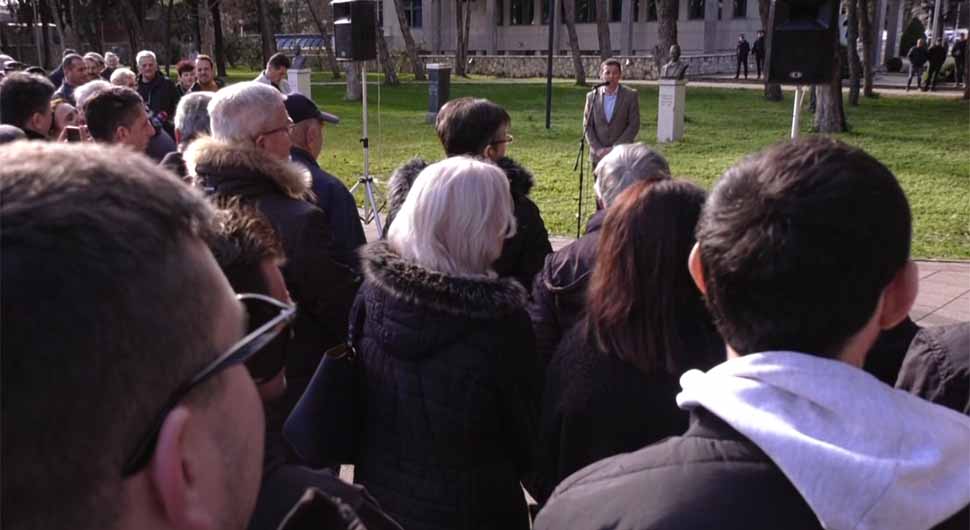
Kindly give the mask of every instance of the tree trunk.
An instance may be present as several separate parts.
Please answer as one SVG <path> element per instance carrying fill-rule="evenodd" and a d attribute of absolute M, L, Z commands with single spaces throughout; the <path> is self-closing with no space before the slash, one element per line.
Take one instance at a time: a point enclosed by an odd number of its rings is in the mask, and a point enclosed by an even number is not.
<path fill-rule="evenodd" d="M 767 74 L 768 64 L 764 64 L 764 80 L 765 78 L 764 92 L 765 100 L 778 102 L 783 101 L 783 93 L 781 89 L 781 85 L 777 83 L 767 83 Z M 758 0 L 759 17 L 761 22 L 762 28 L 768 28 L 769 24 L 770 10 L 771 0 Z M 765 43 L 767 47 L 767 37 Z"/>
<path fill-rule="evenodd" d="M 211 9 L 209 0 L 199 0 L 197 5 L 201 39 L 199 51 L 203 54 L 213 57 L 215 55 L 214 50 L 214 42 L 215 38 L 213 24 L 211 14 Z"/>
<path fill-rule="evenodd" d="M 50 38 L 48 30 L 48 23 L 52 17 L 47 8 L 46 3 L 42 3 L 39 7 L 40 20 L 41 40 L 43 50 L 42 54 L 43 60 L 39 65 L 46 70 L 50 70 L 52 65 L 52 58 Z"/>
<path fill-rule="evenodd" d="M 609 0 L 596 0 L 596 18 L 600 57 L 601 61 L 604 61 L 612 56 L 612 49 L 609 22 L 610 13 L 609 10 Z"/>
<path fill-rule="evenodd" d="M 334 79 L 339 79 L 341 75 L 341 71 L 333 51 L 331 39 L 331 35 L 322 19 L 320 18 L 315 9 L 313 0 L 306 0 L 307 7 L 312 18 L 316 26 L 322 37 L 325 51 L 324 55 L 331 72 Z M 330 10 L 328 6 L 325 10 L 328 14 Z"/>
<path fill-rule="evenodd" d="M 424 65 L 419 58 L 416 44 L 412 35 L 402 0 L 394 0 L 394 5 L 403 39 L 405 43 L 406 50 L 414 72 L 415 80 L 420 81 L 426 80 L 426 77 Z"/>
<path fill-rule="evenodd" d="M 171 49 L 171 29 L 174 4 L 174 0 L 170 0 L 166 12 L 166 20 L 164 30 L 164 57 L 166 58 L 165 67 L 165 75 L 170 77 Z"/>
<path fill-rule="evenodd" d="M 677 28 L 677 13 L 679 5 L 678 0 L 656 0 L 657 14 L 657 23 L 658 41 L 654 51 L 654 59 L 656 63 L 658 75 L 661 67 L 669 61 L 669 50 L 671 46 L 678 43 Z"/>
<path fill-rule="evenodd" d="M 845 132 L 847 128 L 844 111 L 842 96 L 840 48 L 838 41 L 838 35 L 835 35 L 836 43 L 832 66 L 832 82 L 827 85 L 816 85 L 816 109 L 813 126 L 814 132 L 829 133 Z"/>
<path fill-rule="evenodd" d="M 346 78 L 346 85 L 345 100 L 350 101 L 360 101 L 362 98 L 362 89 L 360 71 L 358 62 L 345 62 L 343 65 Z"/>
<path fill-rule="evenodd" d="M 965 58 L 964 81 L 964 92 L 963 99 L 970 100 L 970 54 L 965 51 L 964 54 Z"/>
<path fill-rule="evenodd" d="M 860 80 L 862 67 L 859 56 L 857 44 L 858 38 L 858 29 L 859 23 L 857 15 L 858 0 L 845 0 L 844 3 L 847 15 L 847 56 L 849 61 L 850 87 L 848 101 L 851 106 L 858 106 L 859 102 L 860 88 Z"/>
<path fill-rule="evenodd" d="M 578 36 L 575 24 L 575 0 L 562 0 L 563 20 L 567 27 L 567 32 L 572 56 L 576 82 L 578 86 L 586 86 L 586 74 L 581 55 Z"/>
<path fill-rule="evenodd" d="M 868 0 L 857 0 L 856 16 L 858 20 L 859 30 L 858 37 L 862 40 L 863 55 L 862 59 L 863 77 L 863 92 L 866 97 L 874 97 L 873 87 L 874 75 L 873 55 L 872 51 L 873 41 L 873 21 L 871 5 L 873 3 Z"/>
<path fill-rule="evenodd" d="M 224 77 L 227 75 L 227 62 L 224 44 L 224 38 L 221 15 L 222 11 L 221 0 L 214 0 L 210 3 L 211 7 L 212 20 L 214 32 L 214 58 L 216 65 L 218 77 Z"/>
<path fill-rule="evenodd" d="M 143 23 L 144 18 L 141 12 L 141 5 L 139 0 L 122 0 L 123 10 L 126 18 L 126 22 L 133 58 L 145 43 Z"/>
<path fill-rule="evenodd" d="M 270 57 L 276 52 L 275 42 L 270 25 L 268 7 L 265 0 L 256 0 L 257 6 L 257 13 L 261 36 L 261 46 L 264 63 L 268 62 Z"/>
<path fill-rule="evenodd" d="M 456 7 L 455 11 L 456 19 L 456 27 L 457 31 L 456 35 L 455 52 L 455 64 L 454 72 L 456 76 L 466 76 L 465 59 L 465 51 L 463 45 L 465 41 L 464 34 L 464 22 L 463 11 L 468 7 L 463 0 L 456 0 Z"/>
<path fill-rule="evenodd" d="M 384 35 L 383 28 L 375 21 L 377 25 L 377 44 L 379 56 L 385 78 L 384 83 L 392 86 L 400 84 L 393 62 L 390 57 L 386 41 Z"/>

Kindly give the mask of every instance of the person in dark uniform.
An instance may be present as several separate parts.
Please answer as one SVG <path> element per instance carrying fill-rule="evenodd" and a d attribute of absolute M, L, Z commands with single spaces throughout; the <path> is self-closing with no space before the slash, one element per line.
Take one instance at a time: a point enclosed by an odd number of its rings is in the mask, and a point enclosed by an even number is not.
<path fill-rule="evenodd" d="M 751 50 L 754 55 L 756 63 L 757 76 L 760 80 L 762 76 L 762 71 L 764 67 L 764 61 L 766 53 L 765 42 L 765 32 L 762 30 L 757 33 L 757 38 L 753 44 Z"/>
<path fill-rule="evenodd" d="M 744 78 L 748 79 L 748 58 L 750 50 L 751 50 L 750 45 L 742 33 L 740 34 L 736 48 L 737 64 L 735 79 L 739 78 L 743 64 Z"/>
<path fill-rule="evenodd" d="M 946 59 L 947 53 L 947 49 L 942 39 L 938 39 L 927 51 L 929 66 L 928 74 L 926 82 L 923 87 L 923 91 L 935 91 L 937 81 L 940 76 L 941 69 Z"/>

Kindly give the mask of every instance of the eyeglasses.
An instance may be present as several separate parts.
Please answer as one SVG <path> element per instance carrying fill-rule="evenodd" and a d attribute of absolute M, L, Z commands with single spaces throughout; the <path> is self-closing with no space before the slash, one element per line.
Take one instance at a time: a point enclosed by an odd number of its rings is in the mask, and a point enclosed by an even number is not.
<path fill-rule="evenodd" d="M 294 320 L 297 312 L 297 306 L 281 302 L 271 297 L 259 294 L 240 294 L 235 297 L 238 302 L 256 301 L 268 304 L 279 310 L 278 314 L 239 340 L 221 355 L 206 365 L 192 377 L 177 388 L 152 422 L 149 428 L 140 440 L 135 449 L 125 461 L 121 477 L 129 477 L 143 468 L 148 463 L 157 443 L 157 438 L 162 425 L 171 410 L 195 388 L 227 368 L 243 363 L 263 348 L 279 334 L 285 326 Z"/>
<path fill-rule="evenodd" d="M 510 144 L 512 143 L 514 139 L 513 135 L 509 134 L 508 134 L 505 139 L 498 140 L 492 141 L 489 145 L 495 145 L 504 144 L 502 143 Z"/>
<path fill-rule="evenodd" d="M 256 136 L 268 136 L 282 132 L 288 133 L 296 126 L 291 119 L 288 119 L 288 125 L 274 129 L 260 133 Z"/>

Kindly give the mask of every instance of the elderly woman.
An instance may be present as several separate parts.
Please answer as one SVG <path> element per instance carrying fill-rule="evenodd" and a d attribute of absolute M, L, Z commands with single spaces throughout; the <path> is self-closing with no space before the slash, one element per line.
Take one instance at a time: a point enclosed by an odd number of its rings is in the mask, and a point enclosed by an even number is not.
<path fill-rule="evenodd" d="M 520 481 L 531 468 L 536 402 L 533 393 L 537 385 L 534 340 L 525 307 L 527 292 L 513 279 L 499 278 L 490 268 L 501 253 L 504 240 L 515 233 L 515 221 L 508 179 L 499 167 L 467 157 L 451 157 L 421 171 L 389 231 L 387 241 L 373 242 L 362 251 L 365 278 L 351 314 L 362 373 L 362 401 L 366 403 L 354 480 L 365 485 L 391 515 L 409 530 L 529 529 L 529 518 Z"/>
<path fill-rule="evenodd" d="M 687 260 L 695 240 L 694 233 L 706 194 L 697 186 L 680 180 L 639 181 L 627 188 L 607 211 L 597 250 L 596 264 L 588 285 L 586 315 L 567 333 L 547 368 L 542 411 L 538 497 L 544 501 L 562 479 L 591 463 L 616 454 L 632 451 L 686 430 L 689 415 L 676 406 L 679 375 L 691 368 L 707 369 L 722 361 L 726 351 L 688 271 Z"/>
<path fill-rule="evenodd" d="M 131 69 L 122 67 L 123 68 L 118 68 L 110 75 L 110 83 L 114 85 L 122 86 L 134 89 L 137 89 L 137 76 Z"/>
<path fill-rule="evenodd" d="M 80 119 L 77 109 L 67 101 L 61 98 L 55 98 L 51 100 L 50 106 L 53 116 L 50 133 L 47 138 L 58 139 L 66 126 L 74 126 L 80 124 Z"/>

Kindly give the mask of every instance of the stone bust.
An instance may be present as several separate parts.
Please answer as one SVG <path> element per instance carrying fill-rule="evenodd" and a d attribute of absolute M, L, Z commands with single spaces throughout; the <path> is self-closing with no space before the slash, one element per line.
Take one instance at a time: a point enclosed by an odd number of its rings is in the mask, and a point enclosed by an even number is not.
<path fill-rule="evenodd" d="M 675 44 L 670 47 L 670 61 L 664 65 L 661 70 L 661 79 L 668 79 L 683 80 L 685 76 L 686 71 L 689 66 L 687 62 L 680 61 L 681 51 L 679 45 Z"/>

